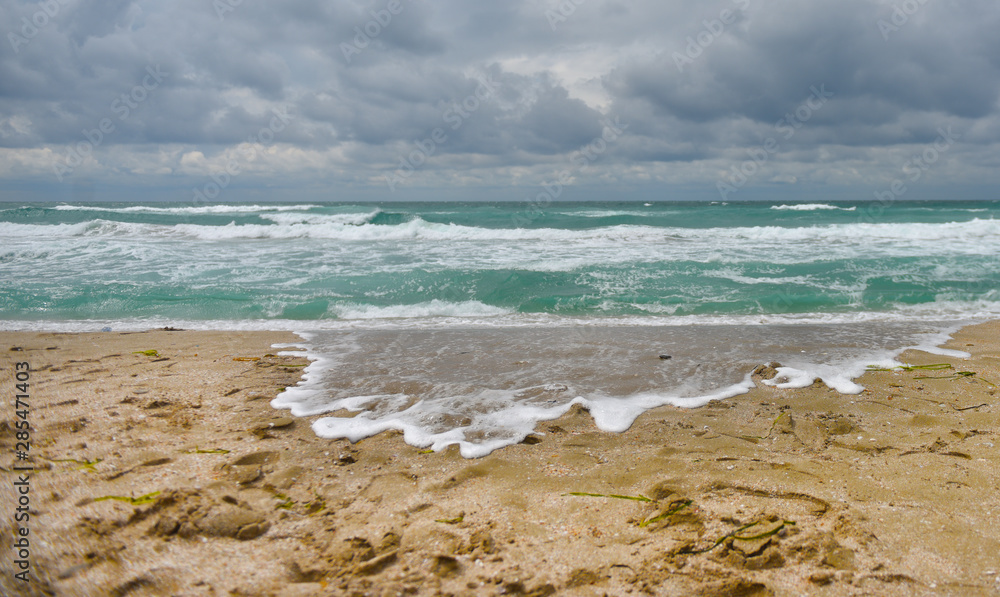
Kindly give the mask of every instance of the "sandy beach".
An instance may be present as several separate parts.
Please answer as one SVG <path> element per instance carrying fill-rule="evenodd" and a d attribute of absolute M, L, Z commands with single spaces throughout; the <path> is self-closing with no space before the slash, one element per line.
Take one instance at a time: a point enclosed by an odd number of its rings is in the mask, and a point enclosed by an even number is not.
<path fill-rule="evenodd" d="M 543 424 L 524 442 L 475 460 L 463 459 L 456 448 L 432 454 L 405 444 L 400 433 L 386 432 L 357 443 L 319 439 L 310 428 L 311 419 L 295 419 L 268 404 L 283 388 L 299 381 L 306 358 L 278 355 L 274 343 L 295 343 L 292 333 L 157 331 L 134 333 L 0 333 L 0 379 L 5 397 L 0 442 L 5 481 L 0 502 L 5 537 L 15 532 L 18 467 L 30 466 L 30 583 L 18 581 L 11 549 L 0 554 L 0 592 L 6 595 L 302 595 L 860 595 L 995 595 L 1000 589 L 1000 539 L 994 522 L 1000 510 L 997 385 L 1000 381 L 1000 321 L 963 329 L 945 347 L 972 353 L 968 360 L 908 351 L 899 360 L 916 366 L 945 363 L 950 367 L 872 372 L 857 380 L 868 389 L 860 395 L 841 395 L 820 384 L 800 390 L 778 390 L 759 383 L 750 393 L 694 410 L 666 407 L 647 412 L 624 434 L 604 433 L 577 407 L 559 420 Z M 28 459 L 16 459 L 16 363 L 30 364 Z"/>

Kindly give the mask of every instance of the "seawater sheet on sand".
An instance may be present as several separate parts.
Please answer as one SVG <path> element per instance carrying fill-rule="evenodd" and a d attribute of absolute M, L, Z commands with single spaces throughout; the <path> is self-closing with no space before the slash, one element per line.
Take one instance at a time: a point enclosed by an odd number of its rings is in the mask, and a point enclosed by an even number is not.
<path fill-rule="evenodd" d="M 312 427 L 319 436 L 357 441 L 389 429 L 402 430 L 407 444 L 438 450 L 457 443 L 464 457 L 475 458 L 520 441 L 533 432 L 539 422 L 558 418 L 576 403 L 587 408 L 602 431 L 625 431 L 643 411 L 662 406 L 696 407 L 747 392 L 754 385 L 749 375 L 756 365 L 777 360 L 783 366 L 772 384 L 782 387 L 805 387 L 820 377 L 832 390 L 851 395 L 863 389 L 853 381 L 870 365 L 888 366 L 898 364 L 893 358 L 908 347 L 954 356 L 968 355 L 938 348 L 961 324 L 953 322 L 868 322 L 859 324 L 813 325 L 727 325 L 602 327 L 598 326 L 455 329 L 326 330 L 301 334 L 312 361 L 303 382 L 281 394 L 271 404 L 299 416 L 331 415 L 316 420 Z"/>

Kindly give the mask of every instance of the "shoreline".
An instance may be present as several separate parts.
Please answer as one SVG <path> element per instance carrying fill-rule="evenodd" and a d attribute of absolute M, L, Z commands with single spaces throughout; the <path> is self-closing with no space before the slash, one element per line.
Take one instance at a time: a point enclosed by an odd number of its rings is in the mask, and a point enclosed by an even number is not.
<path fill-rule="evenodd" d="M 32 366 L 32 552 L 33 594 L 13 583 L 10 554 L 2 554 L 0 587 L 25 594 L 274 595 L 405 594 L 635 594 L 851 595 L 869 592 L 995 594 L 1000 578 L 1000 543 L 982 523 L 1000 512 L 1000 458 L 994 448 L 1000 416 L 994 383 L 1000 383 L 1000 321 L 962 328 L 946 346 L 971 353 L 968 360 L 913 351 L 897 357 L 912 364 L 951 363 L 952 370 L 868 372 L 858 381 L 868 389 L 856 396 L 838 394 L 823 386 L 781 390 L 759 384 L 748 393 L 692 410 L 666 406 L 644 412 L 625 433 L 600 432 L 587 412 L 576 406 L 558 420 L 542 423 L 528 440 L 475 460 L 463 460 L 455 446 L 431 455 L 405 444 L 399 432 L 385 432 L 357 443 L 317 438 L 308 425 L 315 417 L 295 419 L 269 405 L 280 389 L 299 381 L 305 358 L 275 356 L 274 343 L 296 343 L 295 333 L 166 331 L 91 333 L 1 332 L 5 391 L 14 386 L 12 363 L 26 361 Z M 14 413 L 9 405 L 2 414 L 5 479 L 12 479 Z M 6 484 L 0 508 L 6 533 L 13 529 L 12 485 Z M 599 496 L 646 497 L 641 501 Z"/>
<path fill-rule="evenodd" d="M 484 317 L 480 315 L 432 315 L 415 319 L 405 317 L 378 317 L 355 319 L 302 319 L 186 320 L 175 318 L 124 320 L 120 319 L 68 320 L 0 320 L 0 333 L 107 333 L 102 328 L 111 327 L 111 333 L 134 333 L 159 330 L 168 327 L 184 331 L 278 333 L 306 334 L 314 332 L 395 331 L 420 330 L 530 328 L 564 329 L 569 328 L 603 329 L 615 327 L 646 327 L 666 330 L 694 326 L 798 326 L 805 325 L 828 326 L 878 323 L 904 324 L 913 323 L 955 323 L 955 330 L 1000 319 L 1000 313 L 985 312 L 932 315 L 930 311 L 939 312 L 941 305 L 929 303 L 916 306 L 930 310 L 862 311 L 832 315 L 828 314 L 676 315 L 637 314 L 594 317 L 586 315 L 559 315 L 552 313 L 509 313 Z"/>

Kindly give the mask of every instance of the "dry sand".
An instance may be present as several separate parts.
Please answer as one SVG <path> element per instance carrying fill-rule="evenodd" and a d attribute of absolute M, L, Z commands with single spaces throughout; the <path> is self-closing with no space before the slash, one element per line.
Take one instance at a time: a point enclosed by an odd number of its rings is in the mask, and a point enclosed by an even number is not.
<path fill-rule="evenodd" d="M 352 444 L 315 438 L 306 419 L 293 420 L 268 405 L 279 389 L 298 381 L 305 359 L 273 356 L 272 343 L 296 341 L 290 334 L 163 331 L 89 334 L 0 333 L 3 400 L 0 441 L 5 483 L 0 505 L 5 537 L 14 530 L 14 464 L 31 463 L 31 584 L 13 580 L 12 550 L 0 552 L 3 595 L 626 595 L 996 595 L 1000 589 L 1000 464 L 996 386 L 1000 381 L 1000 324 L 966 328 L 947 346 L 973 353 L 969 360 L 912 352 L 900 358 L 912 364 L 951 362 L 953 370 L 872 372 L 859 381 L 869 389 L 859 396 L 842 396 L 819 384 L 798 391 L 760 387 L 742 396 L 691 411 L 668 407 L 645 413 L 626 434 L 601 433 L 579 408 L 539 429 L 529 440 L 477 460 L 463 460 L 455 449 L 429 454 L 405 444 L 396 432 Z M 30 362 L 31 460 L 15 462 L 14 370 L 14 362 Z"/>

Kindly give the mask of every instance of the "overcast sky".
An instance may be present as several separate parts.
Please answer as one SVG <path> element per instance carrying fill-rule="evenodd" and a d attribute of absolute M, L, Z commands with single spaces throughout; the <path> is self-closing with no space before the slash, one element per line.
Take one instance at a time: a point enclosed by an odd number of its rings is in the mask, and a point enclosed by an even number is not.
<path fill-rule="evenodd" d="M 0 198 L 11 200 L 158 199 L 277 200 L 333 200 L 504 199 L 518 202 L 546 192 L 561 199 L 867 199 L 877 192 L 903 198 L 994 198 L 1000 178 L 1000 4 L 994 0 L 562 0 L 455 1 L 451 0 L 286 0 L 47 0 L 42 2 L 0 1 Z"/>

